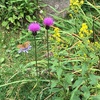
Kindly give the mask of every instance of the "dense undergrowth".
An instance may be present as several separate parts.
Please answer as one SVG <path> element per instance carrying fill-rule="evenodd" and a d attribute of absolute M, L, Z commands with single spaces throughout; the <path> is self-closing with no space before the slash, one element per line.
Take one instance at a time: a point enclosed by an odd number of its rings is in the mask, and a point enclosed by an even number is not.
<path fill-rule="evenodd" d="M 49 69 L 48 66 L 47 45 L 46 36 L 46 32 L 45 27 L 43 24 L 44 15 L 46 17 L 44 12 L 40 13 L 42 8 L 46 6 L 46 4 L 41 4 L 41 1 L 35 0 L 1 0 L 0 7 L 0 20 L 1 24 L 0 33 L 0 87 L 0 100 L 100 100 L 100 0 L 70 0 L 70 7 L 66 9 L 67 15 L 65 18 L 61 18 L 60 16 L 50 15 L 54 20 L 54 25 L 50 27 L 48 31 L 49 35 L 49 51 L 50 55 L 49 60 Z M 31 32 L 28 31 L 28 26 L 32 21 L 36 21 L 40 23 L 41 29 L 37 34 L 36 38 L 37 44 L 37 68 L 35 65 L 36 63 L 35 58 L 35 54 L 34 47 L 35 49 L 34 38 Z M 22 44 L 27 41 L 31 41 L 30 45 L 32 46 L 31 50 L 27 53 L 18 53 L 17 45 Z"/>

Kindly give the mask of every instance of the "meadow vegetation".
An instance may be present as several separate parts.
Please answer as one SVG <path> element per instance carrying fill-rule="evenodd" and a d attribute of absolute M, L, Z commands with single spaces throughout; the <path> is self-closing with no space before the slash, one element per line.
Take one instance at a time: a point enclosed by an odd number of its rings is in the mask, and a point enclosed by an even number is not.
<path fill-rule="evenodd" d="M 41 0 L 0 0 L 0 26 L 1 24 L 0 31 L 0 100 L 100 100 L 100 0 L 70 0 L 70 6 L 66 8 L 67 16 L 64 18 L 50 14 L 50 18 L 52 18 L 54 22 L 50 25 L 48 30 L 46 26 L 49 20 L 47 20 L 47 23 L 43 22 L 45 17 L 49 17 L 45 15 L 45 11 L 41 11 L 46 5 L 41 2 Z M 29 27 L 30 23 L 35 22 L 35 21 L 39 23 L 40 27 L 36 29 L 37 35 L 32 34 L 34 29 Z M 26 48 L 23 52 L 22 45 L 25 49 L 25 45 L 31 47 L 27 49 Z M 20 53 L 18 52 L 21 47 Z M 57 10 L 53 8 L 55 11 Z"/>

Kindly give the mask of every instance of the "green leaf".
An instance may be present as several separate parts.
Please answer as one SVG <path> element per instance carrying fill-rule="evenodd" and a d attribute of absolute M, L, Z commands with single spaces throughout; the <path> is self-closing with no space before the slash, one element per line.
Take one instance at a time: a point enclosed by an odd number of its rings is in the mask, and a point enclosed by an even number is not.
<path fill-rule="evenodd" d="M 76 94 L 77 92 L 79 92 L 79 90 L 78 91 L 79 87 L 83 84 L 84 84 L 84 81 L 82 81 L 82 78 L 79 78 L 75 83 L 73 87 L 77 87 L 72 91 L 72 94 L 70 100 L 81 100 L 79 99 Z M 78 93 L 78 94 L 80 94 Z M 76 86 L 77 85 L 77 86 Z M 76 97 L 76 98 L 75 97 Z M 77 99 L 76 99 L 77 98 Z"/>
<path fill-rule="evenodd" d="M 0 4 L 1 9 L 2 8 L 6 8 L 4 5 Z"/>
<path fill-rule="evenodd" d="M 25 0 L 25 3 L 28 3 L 28 0 Z"/>
<path fill-rule="evenodd" d="M 23 12 L 22 14 L 21 12 L 18 16 L 18 19 L 25 17 L 24 16 Z"/>
<path fill-rule="evenodd" d="M 16 53 L 15 58 L 17 58 L 21 55 L 17 54 Z"/>
<path fill-rule="evenodd" d="M 3 21 L 2 24 L 3 27 L 6 27 L 8 23 L 8 21 Z"/>
<path fill-rule="evenodd" d="M 27 14 L 26 19 L 27 21 L 32 22 L 33 22 L 32 18 L 28 15 Z"/>
<path fill-rule="evenodd" d="M 9 25 L 9 23 L 6 28 L 9 29 L 10 28 Z"/>
<path fill-rule="evenodd" d="M 37 62 L 33 61 L 28 63 L 24 66 L 27 68 L 28 67 L 34 66 L 33 65 Z"/>
<path fill-rule="evenodd" d="M 95 9 L 98 13 L 99 14 L 100 14 L 100 10 L 98 9 L 96 9 L 98 8 L 94 6 L 94 5 L 87 1 L 87 5 L 88 5 Z"/>
<path fill-rule="evenodd" d="M 100 79 L 100 77 L 99 77 L 95 75 L 91 74 L 89 75 L 90 81 L 91 86 L 92 85 L 96 85 L 98 83 L 98 79 Z"/>
<path fill-rule="evenodd" d="M 100 95 L 95 95 L 97 96 L 92 96 L 92 100 L 100 100 Z"/>
<path fill-rule="evenodd" d="M 21 26 L 19 22 L 16 23 L 18 24 L 16 25 Z"/>
<path fill-rule="evenodd" d="M 13 19 L 17 19 L 17 16 L 13 15 Z"/>
<path fill-rule="evenodd" d="M 51 9 L 57 13 L 59 13 L 55 8 L 49 5 L 48 5 Z"/>
<path fill-rule="evenodd" d="M 54 93 L 62 91 L 62 89 L 60 88 L 51 88 L 51 92 L 55 92 Z"/>
<path fill-rule="evenodd" d="M 73 76 L 73 75 L 69 73 L 67 74 L 66 74 L 65 78 L 68 84 L 71 85 L 72 84 Z"/>
<path fill-rule="evenodd" d="M 51 83 L 51 88 L 55 87 L 58 83 L 58 81 L 54 80 L 52 80 Z"/>
<path fill-rule="evenodd" d="M 87 86 L 82 86 L 81 89 L 82 90 L 84 94 L 84 98 L 87 100 L 89 98 L 90 94 L 89 90 Z"/>
<path fill-rule="evenodd" d="M 83 77 L 88 70 L 88 67 L 86 63 L 85 62 L 82 66 L 82 75 Z"/>
<path fill-rule="evenodd" d="M 5 58 L 0 58 L 0 63 L 3 63 L 5 60 Z"/>
<path fill-rule="evenodd" d="M 59 80 L 60 80 L 62 72 L 63 71 L 62 68 L 58 68 L 57 71 L 57 76 Z"/>
<path fill-rule="evenodd" d="M 9 17 L 8 20 L 12 23 L 14 23 L 15 18 L 14 20 L 13 17 Z"/>
<path fill-rule="evenodd" d="M 74 88 L 78 86 L 83 82 L 83 78 L 82 77 L 78 77 L 78 81 L 77 79 L 73 85 L 73 89 Z"/>
<path fill-rule="evenodd" d="M 80 100 L 80 99 L 78 95 L 74 95 L 74 97 L 69 100 Z"/>
<path fill-rule="evenodd" d="M 54 100 L 65 100 L 61 97 L 55 97 Z"/>

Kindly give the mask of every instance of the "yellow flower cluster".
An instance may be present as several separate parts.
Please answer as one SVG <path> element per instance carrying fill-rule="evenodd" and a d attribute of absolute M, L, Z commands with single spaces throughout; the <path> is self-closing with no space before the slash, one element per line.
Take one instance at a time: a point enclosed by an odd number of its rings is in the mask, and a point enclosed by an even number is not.
<path fill-rule="evenodd" d="M 81 38 L 89 36 L 94 32 L 92 30 L 88 30 L 88 27 L 86 23 L 82 23 L 82 27 L 80 29 L 79 35 Z"/>
<path fill-rule="evenodd" d="M 100 49 L 100 43 L 96 42 L 94 43 L 95 47 L 98 47 L 96 48 Z"/>
<path fill-rule="evenodd" d="M 82 25 L 79 32 L 79 37 L 83 39 L 85 44 L 89 46 L 90 44 L 90 40 L 89 39 L 90 35 L 94 32 L 93 31 L 88 29 L 88 27 L 86 23 L 82 23 Z M 78 44 L 78 48 L 82 49 L 83 48 L 87 46 L 83 46 L 85 45 L 81 42 Z M 93 52 L 92 48 L 93 47 L 88 48 L 91 49 Z M 83 44 L 83 45 L 82 46 L 82 44 Z"/>
<path fill-rule="evenodd" d="M 92 43 L 92 41 L 91 43 L 89 39 L 90 35 L 94 32 L 93 31 L 88 29 L 88 27 L 86 23 L 82 23 L 82 27 L 80 28 L 79 37 L 83 39 L 84 39 L 84 43 L 86 43 L 86 45 L 88 45 L 89 50 L 93 51 L 96 50 L 98 51 L 100 48 L 100 43 L 96 42 L 98 41 Z M 85 47 L 83 45 L 85 44 L 82 45 L 82 42 L 81 42 L 79 43 L 78 44 L 78 48 L 82 49 L 83 48 Z"/>
<path fill-rule="evenodd" d="M 51 46 L 51 51 L 53 52 L 53 56 L 58 59 L 60 60 L 61 59 L 65 56 L 61 55 L 58 54 L 60 50 L 64 49 L 65 45 L 64 46 L 64 41 L 61 39 L 60 30 L 58 27 L 53 27 L 54 29 L 54 33 L 55 34 L 51 35 L 50 40 L 53 42 Z"/>
<path fill-rule="evenodd" d="M 61 37 L 60 39 L 61 35 L 60 37 L 60 31 L 59 33 L 60 30 L 57 26 L 54 30 L 54 34 L 51 36 L 57 41 L 55 42 L 59 42 L 57 43 L 61 42 Z"/>
<path fill-rule="evenodd" d="M 78 12 L 78 9 L 84 4 L 84 0 L 70 0 L 70 5 L 71 9 L 75 12 Z"/>
<path fill-rule="evenodd" d="M 96 41 L 97 42 L 94 42 L 89 45 L 89 49 L 92 51 L 97 51 L 97 53 L 100 49 L 100 43 Z"/>

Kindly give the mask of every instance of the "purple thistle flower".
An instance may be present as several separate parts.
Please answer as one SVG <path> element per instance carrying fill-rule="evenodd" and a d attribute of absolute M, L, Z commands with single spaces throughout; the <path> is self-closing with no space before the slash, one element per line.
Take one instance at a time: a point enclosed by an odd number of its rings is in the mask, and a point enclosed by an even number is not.
<path fill-rule="evenodd" d="M 40 30 L 40 27 L 39 23 L 35 22 L 33 22 L 28 26 L 28 30 L 30 30 L 33 34 L 34 35 L 35 35 L 38 33 L 36 32 Z"/>
<path fill-rule="evenodd" d="M 25 48 L 20 48 L 18 52 L 19 53 L 24 52 L 28 53 L 28 50 L 31 50 L 32 45 L 31 47 L 31 45 L 27 45 L 29 46 Z"/>
<path fill-rule="evenodd" d="M 45 17 L 47 18 L 44 18 L 43 23 L 46 27 L 46 29 L 50 29 L 48 28 L 53 25 L 54 21 L 53 18 L 49 17 Z"/>

